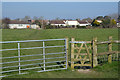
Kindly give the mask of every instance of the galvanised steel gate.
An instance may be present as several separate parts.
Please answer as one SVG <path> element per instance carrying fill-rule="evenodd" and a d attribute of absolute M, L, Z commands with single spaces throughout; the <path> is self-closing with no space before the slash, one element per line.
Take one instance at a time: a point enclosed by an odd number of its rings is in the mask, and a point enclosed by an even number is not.
<path fill-rule="evenodd" d="M 2 58 L 0 58 L 2 60 L 2 64 L 1 62 L 0 65 L 2 65 L 2 67 L 0 67 L 1 70 L 2 68 L 2 72 L 0 72 L 2 75 L 0 77 L 4 77 L 19 74 L 25 74 L 29 72 L 29 73 L 34 71 L 41 72 L 49 71 L 60 70 L 67 69 L 67 39 L 48 39 L 44 40 L 33 40 L 17 41 L 8 41 L 0 42 L 1 45 L 2 43 L 2 50 L 1 49 L 2 53 Z"/>

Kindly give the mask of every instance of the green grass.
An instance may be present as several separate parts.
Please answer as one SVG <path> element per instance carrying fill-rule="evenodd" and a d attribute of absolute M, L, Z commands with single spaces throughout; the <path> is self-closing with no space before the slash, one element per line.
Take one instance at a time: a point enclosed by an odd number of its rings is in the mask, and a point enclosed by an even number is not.
<path fill-rule="evenodd" d="M 32 29 L 28 30 L 26 29 L 16 30 L 18 29 L 14 30 L 6 30 L 8 29 L 4 30 L 6 29 L 2 30 L 2 37 L 3 39 L 1 40 L 5 41 L 20 40 L 28 40 L 43 39 L 51 39 L 56 38 L 54 39 L 59 38 L 57 39 L 62 38 L 68 37 L 70 39 L 72 37 L 76 38 L 76 40 L 90 40 L 94 37 L 98 37 L 98 40 L 108 40 L 108 36 L 113 36 L 113 39 L 118 39 L 118 29 L 55 29 L 39 30 L 30 30 Z"/>
<path fill-rule="evenodd" d="M 79 73 L 76 69 L 76 71 L 72 71 L 70 68 L 67 70 L 56 71 L 48 72 L 44 72 L 40 73 L 32 72 L 29 74 L 21 75 L 13 76 L 10 78 L 15 78 L 13 77 L 18 78 L 118 78 L 118 62 L 114 62 L 111 64 L 105 64 L 101 66 L 98 66 L 90 70 L 91 71 L 86 73 L 80 72 Z"/>
<path fill-rule="evenodd" d="M 23 29 L 19 30 L 15 29 L 16 30 L 4 29 L 2 31 L 2 40 L 5 41 L 10 41 L 27 40 L 33 40 L 50 39 L 56 39 L 68 37 L 70 42 L 70 39 L 73 37 L 77 40 L 85 41 L 89 41 L 93 39 L 93 37 L 97 37 L 98 39 L 98 41 L 104 41 L 108 40 L 108 37 L 112 35 L 114 40 L 118 40 L 118 30 L 117 28 L 115 29 L 53 29 L 41 30 Z M 71 71 L 71 69 L 58 71 L 47 72 L 39 73 L 33 71 L 35 70 L 29 70 L 30 74 L 14 76 L 11 77 L 14 78 L 47 78 L 45 77 L 50 78 L 116 78 L 118 77 L 117 70 L 118 66 L 117 62 L 113 62 L 112 64 L 107 64 L 100 66 L 99 66 L 94 69 L 92 69 L 92 71 L 88 73 L 83 73 L 76 71 Z M 37 50 L 21 51 L 22 56 L 23 55 L 30 54 L 42 53 L 42 50 L 37 49 Z M 17 51 L 10 51 L 8 52 L 3 52 L 3 56 L 17 56 Z M 27 44 L 21 44 L 22 47 L 41 46 L 42 46 L 42 43 L 34 43 L 30 44 L 31 43 Z M 3 48 L 16 48 L 18 44 L 6 45 L 4 43 Z M 59 45 L 63 43 L 64 42 L 53 42 L 51 43 L 49 42 L 45 44 L 48 45 Z M 47 50 L 47 52 L 58 52 L 61 50 L 57 49 L 53 49 L 51 50 Z M 70 43 L 69 45 L 69 61 L 70 59 Z M 114 49 L 114 50 L 118 50 L 118 48 L 115 44 Z M 99 51 L 101 52 L 105 50 L 101 49 Z M 39 56 L 35 57 L 31 57 L 34 58 L 39 58 Z M 29 57 L 25 58 L 22 59 L 29 59 Z M 18 65 L 17 63 L 13 65 Z M 3 61 L 7 61 L 9 60 L 5 60 Z M 18 59 L 13 59 L 16 60 Z M 22 63 L 25 64 L 27 63 Z M 11 63 L 10 65 L 12 65 Z M 7 66 L 6 64 L 5 66 Z"/>

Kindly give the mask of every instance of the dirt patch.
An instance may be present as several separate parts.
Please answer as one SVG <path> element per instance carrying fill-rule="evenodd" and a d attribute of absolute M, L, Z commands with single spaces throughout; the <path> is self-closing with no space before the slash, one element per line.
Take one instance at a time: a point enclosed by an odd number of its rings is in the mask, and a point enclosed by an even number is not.
<path fill-rule="evenodd" d="M 78 69 L 77 71 L 81 73 L 86 73 L 95 72 L 89 69 L 84 69 L 86 70 L 82 69 Z"/>

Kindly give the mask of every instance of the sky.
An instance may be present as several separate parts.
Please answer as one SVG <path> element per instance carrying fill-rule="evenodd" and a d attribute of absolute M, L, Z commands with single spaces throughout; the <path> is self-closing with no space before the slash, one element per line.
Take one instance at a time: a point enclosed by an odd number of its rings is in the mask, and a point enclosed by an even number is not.
<path fill-rule="evenodd" d="M 119 0 L 0 0 L 3 2 L 119 2 Z"/>
<path fill-rule="evenodd" d="M 118 13 L 118 2 L 3 2 L 2 5 L 2 16 L 4 17 L 8 17 L 12 19 L 21 18 L 25 17 L 23 16 L 28 16 L 32 17 L 37 16 L 37 17 L 44 16 L 45 19 L 54 19 L 58 17 L 62 19 L 75 19 L 79 18 L 81 19 L 91 17 L 89 18 L 94 18 L 98 16 L 103 16 L 108 15 L 114 13 Z"/>

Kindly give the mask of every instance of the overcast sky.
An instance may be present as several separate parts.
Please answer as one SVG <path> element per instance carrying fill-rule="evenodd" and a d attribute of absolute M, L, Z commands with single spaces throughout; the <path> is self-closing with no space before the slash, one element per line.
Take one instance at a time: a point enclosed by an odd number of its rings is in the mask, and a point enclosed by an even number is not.
<path fill-rule="evenodd" d="M 29 17 L 38 16 L 36 17 L 44 16 L 45 19 L 54 19 L 58 17 L 64 19 L 74 19 L 79 18 L 81 19 L 86 18 L 88 17 L 93 18 L 97 16 L 103 16 L 114 13 L 118 13 L 118 3 L 116 2 L 3 2 L 2 5 L 2 11 L 3 17 L 8 17 L 12 19 L 19 18 L 23 18 L 25 16 L 31 16 Z"/>

